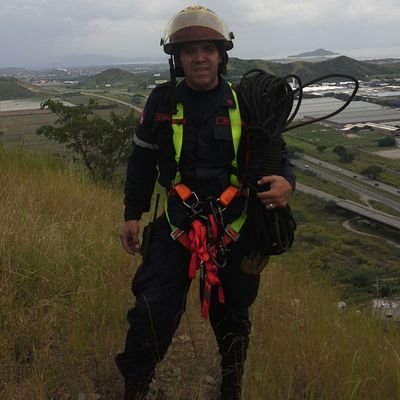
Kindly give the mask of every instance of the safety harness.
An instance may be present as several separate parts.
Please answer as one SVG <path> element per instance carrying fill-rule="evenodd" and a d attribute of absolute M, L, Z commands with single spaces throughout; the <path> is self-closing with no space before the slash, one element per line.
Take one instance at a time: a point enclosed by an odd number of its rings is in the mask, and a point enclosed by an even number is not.
<path fill-rule="evenodd" d="M 201 313 L 205 320 L 208 316 L 212 286 L 218 287 L 218 299 L 220 303 L 224 303 L 224 295 L 221 282 L 218 276 L 218 269 L 225 267 L 229 251 L 228 246 L 232 241 L 237 241 L 240 235 L 240 231 L 246 219 L 247 207 L 247 202 L 241 215 L 235 220 L 229 224 L 224 224 L 224 213 L 231 203 L 233 199 L 242 194 L 242 188 L 237 175 L 232 173 L 230 177 L 230 184 L 217 199 L 212 197 L 205 200 L 200 200 L 196 193 L 187 186 L 181 182 L 181 175 L 178 169 L 171 189 L 165 203 L 166 215 L 172 230 L 171 237 L 179 242 L 190 251 L 191 255 L 188 274 L 190 279 L 195 279 L 196 271 L 200 269 L 200 276 L 204 284 L 203 298 L 202 302 Z M 191 228 L 187 231 L 173 225 L 168 214 L 168 199 L 174 195 L 178 196 L 187 210 L 191 220 Z M 183 104 L 177 103 L 177 111 L 172 117 L 173 141 L 175 152 L 175 160 L 178 168 L 180 159 L 183 141 L 183 130 L 185 122 Z M 229 115 L 234 151 L 234 157 L 232 161 L 233 172 L 238 170 L 237 156 L 241 134 L 241 118 L 235 91 L 231 88 L 237 108 L 229 108 Z"/>

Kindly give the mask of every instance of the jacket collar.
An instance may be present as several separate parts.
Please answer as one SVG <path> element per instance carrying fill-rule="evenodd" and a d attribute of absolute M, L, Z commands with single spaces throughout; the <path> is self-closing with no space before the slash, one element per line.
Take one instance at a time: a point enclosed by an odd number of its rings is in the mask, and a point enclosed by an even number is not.
<path fill-rule="evenodd" d="M 219 82 L 218 86 L 219 90 L 220 106 L 230 108 L 236 109 L 237 107 L 232 91 L 231 86 L 222 76 L 219 76 Z M 193 90 L 191 90 L 183 79 L 182 81 L 177 84 L 176 92 L 177 100 L 178 102 L 182 102 L 189 91 Z"/>

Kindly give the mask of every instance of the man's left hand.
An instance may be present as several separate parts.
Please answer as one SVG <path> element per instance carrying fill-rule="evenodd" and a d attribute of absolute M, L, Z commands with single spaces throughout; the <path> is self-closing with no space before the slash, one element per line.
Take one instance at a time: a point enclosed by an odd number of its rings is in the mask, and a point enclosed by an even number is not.
<path fill-rule="evenodd" d="M 258 192 L 257 195 L 262 203 L 267 209 L 280 208 L 285 207 L 288 203 L 289 198 L 293 190 L 291 185 L 284 177 L 276 175 L 272 175 L 263 177 L 256 183 L 261 186 L 264 185 L 269 185 L 270 189 L 266 191 Z"/>

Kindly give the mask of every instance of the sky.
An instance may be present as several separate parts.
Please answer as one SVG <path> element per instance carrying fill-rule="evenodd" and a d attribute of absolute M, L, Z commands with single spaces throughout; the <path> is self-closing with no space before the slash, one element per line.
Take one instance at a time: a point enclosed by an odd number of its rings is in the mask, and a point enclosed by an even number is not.
<path fill-rule="evenodd" d="M 166 24 L 171 17 L 187 6 L 197 4 L 207 6 L 223 18 L 235 36 L 234 49 L 230 52 L 231 56 L 247 59 L 256 58 L 271 59 L 322 48 L 350 56 L 361 57 L 374 47 L 377 57 L 400 57 L 400 0 L 215 0 L 196 2 L 174 0 L 0 0 L 0 67 L 23 67 L 42 66 L 58 62 L 64 57 L 71 55 L 105 55 L 132 59 L 137 58 L 166 60 L 159 44 Z"/>

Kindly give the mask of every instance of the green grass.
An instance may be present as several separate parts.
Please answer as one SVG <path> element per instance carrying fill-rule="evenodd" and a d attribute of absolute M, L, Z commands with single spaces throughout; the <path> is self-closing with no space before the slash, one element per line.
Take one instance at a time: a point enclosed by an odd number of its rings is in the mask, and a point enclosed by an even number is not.
<path fill-rule="evenodd" d="M 323 179 L 315 174 L 309 172 L 309 171 L 296 168 L 295 173 L 297 181 L 303 184 L 311 187 L 316 188 L 321 191 L 328 193 L 339 198 L 352 200 L 360 203 L 360 196 L 352 191 L 348 190 L 342 186 L 338 185 L 333 182 Z"/>
<path fill-rule="evenodd" d="M 54 125 L 57 118 L 57 116 L 47 110 L 35 110 L 31 111 L 27 110 L 18 112 L 3 114 L 0 113 L 0 131 L 4 134 L 1 138 L 1 140 L 7 148 L 23 145 L 25 147 L 40 152 L 45 151 L 53 153 L 65 153 L 65 147 L 53 141 L 49 141 L 45 137 L 36 135 L 37 129 L 44 125 Z M 97 98 L 93 99 L 101 106 L 112 105 L 111 109 L 102 109 L 96 110 L 96 114 L 105 119 L 109 118 L 111 111 L 119 115 L 125 115 L 131 110 L 126 107 L 105 99 Z M 76 105 L 88 103 L 90 97 L 81 95 L 69 96 L 63 96 L 63 100 L 68 101 Z"/>
<path fill-rule="evenodd" d="M 374 153 L 384 150 L 389 148 L 379 147 L 377 141 L 385 135 L 375 131 L 361 133 L 354 137 L 348 137 L 331 128 L 325 128 L 315 125 L 308 126 L 291 131 L 284 135 L 288 145 L 303 149 L 306 154 L 353 171 L 357 173 L 361 173 L 368 167 L 372 165 L 377 165 L 383 167 L 383 172 L 380 176 L 379 180 L 385 183 L 395 186 L 400 187 L 400 163 L 396 160 L 382 157 Z M 334 147 L 339 145 L 344 147 L 351 153 L 355 153 L 355 158 L 353 162 L 349 163 L 341 163 L 338 156 L 333 151 Z M 318 145 L 323 145 L 327 147 L 324 151 L 320 152 L 317 148 Z"/>
<path fill-rule="evenodd" d="M 5 400 L 24 399 L 37 400 L 77 398 L 86 393 L 97 393 L 107 400 L 122 399 L 122 380 L 114 364 L 114 356 L 122 348 L 127 327 L 125 320 L 126 311 L 132 304 L 130 282 L 139 260 L 124 253 L 119 244 L 118 234 L 123 214 L 122 193 L 115 189 L 96 186 L 89 182 L 85 175 L 49 156 L 40 156 L 17 148 L 0 153 L 0 344 L 0 399 Z M 244 386 L 244 398 L 248 400 L 272 399 L 361 400 L 392 400 L 400 397 L 400 337 L 397 327 L 370 320 L 369 302 L 357 313 L 360 299 L 371 299 L 373 286 L 355 287 L 354 274 L 369 272 L 372 277 L 399 273 L 400 253 L 384 241 L 361 236 L 345 230 L 341 224 L 349 216 L 329 213 L 323 202 L 297 192 L 291 203 L 298 225 L 295 244 L 287 254 L 272 258 L 267 270 L 263 272 L 259 296 L 252 310 L 253 330 Z M 170 383 L 174 389 L 173 400 L 198 399 L 203 375 L 215 375 L 206 367 L 215 364 L 215 343 L 208 325 L 201 320 L 196 283 L 190 292 L 188 310 L 178 334 L 189 338 L 199 356 L 192 358 L 178 351 L 167 365 L 168 369 L 181 367 L 183 380 Z M 344 296 L 354 305 L 341 313 L 337 310 L 336 302 Z"/>
<path fill-rule="evenodd" d="M 121 197 L 108 189 L 96 187 L 88 183 L 84 175 L 62 167 L 56 159 L 45 157 L 38 157 L 18 150 L 1 154 L 0 213 L 2 220 L 0 226 L 1 319 L 0 349 L 2 362 L 0 368 L 0 399 L 24 398 L 35 399 L 60 398 L 62 392 L 68 392 L 76 399 L 79 392 L 96 392 L 98 382 L 108 382 L 115 373 L 111 366 L 113 355 L 121 344 L 125 327 L 123 321 L 129 297 L 129 288 L 126 284 L 134 268 L 132 261 L 119 249 L 118 228 L 121 216 Z M 108 383 L 100 391 L 108 394 Z"/>
<path fill-rule="evenodd" d="M 296 265 L 273 265 L 264 277 L 262 291 L 265 295 L 259 297 L 253 311 L 255 319 L 253 340 L 248 362 L 252 368 L 247 372 L 245 399 L 275 399 L 356 400 L 394 400 L 400 397 L 399 355 L 400 345 L 400 334 L 394 325 L 385 327 L 369 319 L 368 314 L 360 313 L 351 308 L 341 312 L 336 308 L 337 298 L 334 292 L 323 280 L 307 274 L 299 266 L 307 263 L 307 259 L 298 258 Z"/>
<path fill-rule="evenodd" d="M 36 130 L 43 125 L 52 125 L 55 123 L 56 117 L 53 113 L 36 111 L 32 112 L 26 111 L 21 113 L 5 116 L 0 115 L 1 130 L 4 134 L 1 139 L 6 147 L 10 147 L 22 144 L 29 148 L 41 151 L 48 150 L 58 151 L 62 148 L 42 137 L 36 136 Z"/>

